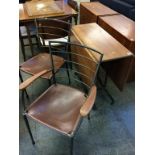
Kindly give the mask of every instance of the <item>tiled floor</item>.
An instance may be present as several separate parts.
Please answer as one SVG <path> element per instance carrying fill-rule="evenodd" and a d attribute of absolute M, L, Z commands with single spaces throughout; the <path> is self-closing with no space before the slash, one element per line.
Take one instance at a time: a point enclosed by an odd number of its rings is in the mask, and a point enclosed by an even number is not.
<path fill-rule="evenodd" d="M 80 127 L 75 137 L 74 146 L 74 155 L 135 155 L 134 146 L 134 140 L 135 136 L 134 132 L 135 102 L 135 87 L 134 83 L 130 83 L 125 86 L 123 92 L 120 92 L 111 80 L 109 78 L 107 88 L 114 98 L 115 100 L 115 105 L 110 105 L 109 99 L 102 90 L 98 90 L 96 102 L 97 110 L 91 112 L 91 120 L 89 121 L 85 118 Z M 70 155 L 70 140 L 69 138 L 57 133 L 54 131 L 33 121 L 30 121 L 30 125 L 36 142 L 36 146 L 32 146 L 30 138 L 22 117 L 22 107 L 20 102 L 20 112 L 19 116 L 20 122 L 20 155 Z M 28 91 L 31 96 L 32 101 L 48 87 L 48 82 L 42 79 L 38 79 L 28 90 Z M 29 48 L 27 48 L 27 55 L 30 56 L 29 52 Z M 22 62 L 22 56 L 20 53 L 20 62 Z"/>

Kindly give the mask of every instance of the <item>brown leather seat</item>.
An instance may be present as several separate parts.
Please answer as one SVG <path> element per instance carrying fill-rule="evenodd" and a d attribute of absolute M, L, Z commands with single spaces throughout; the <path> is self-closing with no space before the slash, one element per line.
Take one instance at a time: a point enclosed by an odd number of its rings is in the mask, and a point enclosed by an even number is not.
<path fill-rule="evenodd" d="M 21 70 L 32 75 L 34 75 L 44 70 L 49 70 L 51 69 L 51 61 L 50 54 L 46 53 L 41 53 L 37 55 L 28 60 L 22 64 L 20 66 L 20 70 Z M 61 57 L 54 55 L 54 63 L 56 70 L 60 68 L 63 64 L 64 63 L 64 59 Z M 43 78 L 50 79 L 52 76 L 52 72 L 50 71 L 49 72 L 41 76 Z"/>
<path fill-rule="evenodd" d="M 86 98 L 84 95 L 84 93 L 74 88 L 67 86 L 59 84 L 55 84 L 57 85 L 53 85 L 43 94 L 35 101 L 34 101 L 28 109 L 27 115 L 29 116 L 35 120 L 49 127 L 64 133 L 67 134 L 71 134 L 75 130 L 80 119 L 80 109 L 86 100 Z"/>

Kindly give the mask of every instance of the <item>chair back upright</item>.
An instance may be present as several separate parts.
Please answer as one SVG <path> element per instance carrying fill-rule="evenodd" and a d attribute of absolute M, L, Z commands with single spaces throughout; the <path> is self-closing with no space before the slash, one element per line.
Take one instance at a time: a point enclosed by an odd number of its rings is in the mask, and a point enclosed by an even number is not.
<path fill-rule="evenodd" d="M 83 91 L 88 95 L 91 88 L 96 82 L 96 77 L 103 55 L 103 54 L 92 48 L 85 46 L 69 42 L 62 42 L 54 41 L 50 41 L 49 44 L 49 49 L 52 56 L 51 57 L 52 72 L 55 85 L 56 83 L 60 83 L 59 78 L 59 74 L 62 70 L 66 72 L 68 76 L 68 84 L 79 89 Z M 64 65 L 58 70 L 56 68 L 56 62 L 53 61 L 53 57 L 54 55 L 58 55 L 64 58 Z M 53 43 L 58 43 L 65 47 L 63 49 L 57 48 L 53 46 Z M 65 79 L 65 75 L 63 71 L 62 76 L 62 78 Z"/>

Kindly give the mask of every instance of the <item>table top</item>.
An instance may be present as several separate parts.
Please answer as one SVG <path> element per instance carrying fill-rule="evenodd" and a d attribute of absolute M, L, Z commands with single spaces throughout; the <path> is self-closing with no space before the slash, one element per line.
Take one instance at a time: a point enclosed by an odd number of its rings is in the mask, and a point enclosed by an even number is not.
<path fill-rule="evenodd" d="M 104 22 L 105 25 L 106 23 L 106 26 L 111 27 L 113 30 L 118 32 L 118 33 L 126 38 L 132 42 L 136 41 L 135 40 L 135 22 L 128 18 L 122 15 L 114 15 L 112 16 L 103 16 L 105 17 L 101 16 L 99 18 L 99 23 Z"/>
<path fill-rule="evenodd" d="M 72 27 L 72 32 L 80 42 L 82 44 L 90 47 L 95 49 L 104 54 L 103 59 L 102 61 L 106 62 L 107 61 L 111 61 L 117 59 L 125 58 L 131 56 L 133 56 L 133 54 L 126 48 L 114 38 L 108 33 L 98 25 L 95 23 L 90 23 L 86 24 L 76 25 Z M 97 55 L 94 56 L 97 57 Z"/>
<path fill-rule="evenodd" d="M 119 13 L 102 4 L 99 2 L 83 2 L 81 3 L 80 4 L 80 5 L 86 8 L 91 12 L 97 16 L 102 15 L 108 15 L 115 14 L 119 14 Z"/>
<path fill-rule="evenodd" d="M 71 15 L 75 15 L 78 13 L 68 5 L 65 1 L 61 0 L 59 1 L 53 1 L 61 8 L 63 8 L 63 13 L 57 14 L 48 14 L 39 16 L 29 16 L 26 9 L 25 4 L 25 3 L 23 4 L 19 4 L 19 20 L 22 21 L 26 21 L 33 20 L 37 17 L 37 18 L 46 17 L 51 17 L 62 16 Z M 52 1 L 54 0 L 50 0 Z"/>

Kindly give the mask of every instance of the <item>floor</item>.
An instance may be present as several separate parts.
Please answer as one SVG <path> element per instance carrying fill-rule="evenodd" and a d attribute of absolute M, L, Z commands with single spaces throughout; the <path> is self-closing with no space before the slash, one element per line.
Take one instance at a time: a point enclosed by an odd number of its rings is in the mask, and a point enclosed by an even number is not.
<path fill-rule="evenodd" d="M 122 92 L 119 91 L 112 81 L 109 78 L 107 88 L 115 100 L 115 104 L 110 106 L 110 101 L 106 94 L 102 90 L 98 90 L 96 102 L 97 110 L 91 112 L 91 117 L 90 122 L 86 117 L 83 121 L 75 137 L 74 146 L 74 155 L 135 155 L 135 130 L 135 83 L 128 83 Z M 36 143 L 34 147 L 32 144 L 29 135 L 22 117 L 22 113 L 23 111 L 21 103 L 21 93 L 20 95 L 19 118 L 20 122 L 19 126 L 20 144 L 20 155 L 70 155 L 70 139 L 46 127 L 34 122 L 30 120 L 30 124 Z M 29 87 L 28 92 L 33 100 L 41 93 L 48 88 L 48 82 L 43 79 L 38 79 L 33 85 Z M 28 46 L 26 50 L 28 58 L 31 56 Z M 23 59 L 20 50 L 20 58 L 19 60 L 22 64 Z M 25 79 L 29 75 L 23 74 Z"/>

